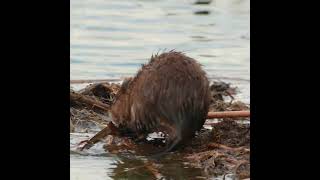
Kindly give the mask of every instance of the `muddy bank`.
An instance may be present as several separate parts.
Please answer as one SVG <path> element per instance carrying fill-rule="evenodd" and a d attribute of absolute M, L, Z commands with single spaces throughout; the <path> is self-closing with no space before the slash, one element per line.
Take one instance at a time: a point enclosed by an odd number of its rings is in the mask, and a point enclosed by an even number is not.
<path fill-rule="evenodd" d="M 130 155 L 127 157 L 133 161 L 138 161 L 139 167 L 156 177 L 173 177 L 173 175 L 167 174 L 166 165 L 171 161 L 180 162 L 183 166 L 196 167 L 202 172 L 203 176 L 197 178 L 202 179 L 212 177 L 233 176 L 241 179 L 250 178 L 250 123 L 242 123 L 248 122 L 249 118 L 241 118 L 241 123 L 232 119 L 221 120 L 221 119 L 208 120 L 205 126 L 190 142 L 176 152 L 172 153 L 161 160 L 157 160 L 136 158 L 148 154 L 163 145 L 163 138 L 158 133 L 147 140 L 140 140 L 129 138 L 121 138 L 117 136 L 109 135 L 100 140 L 105 144 L 104 149 L 110 153 L 121 155 Z M 108 110 L 114 101 L 115 96 L 120 88 L 120 84 L 110 83 L 98 83 L 89 86 L 79 91 L 70 90 L 70 132 L 97 132 L 106 126 L 111 120 Z M 213 82 L 210 87 L 211 93 L 211 100 L 210 111 L 227 111 L 250 110 L 249 106 L 237 100 L 232 97 L 237 93 L 237 89 L 224 82 Z M 129 174 L 119 166 L 118 172 L 120 177 L 125 174 Z"/>

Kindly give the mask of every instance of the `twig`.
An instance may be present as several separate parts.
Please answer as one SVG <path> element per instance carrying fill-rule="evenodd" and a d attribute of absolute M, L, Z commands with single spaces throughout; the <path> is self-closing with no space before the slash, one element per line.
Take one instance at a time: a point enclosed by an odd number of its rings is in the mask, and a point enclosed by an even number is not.
<path fill-rule="evenodd" d="M 224 111 L 222 112 L 209 112 L 207 116 L 208 119 L 219 118 L 233 118 L 246 117 L 250 117 L 250 111 Z"/>
<path fill-rule="evenodd" d="M 82 147 L 80 147 L 81 152 L 84 149 L 88 149 L 93 145 L 95 144 L 108 135 L 117 135 L 117 129 L 111 121 L 106 127 L 93 136 L 93 137 L 88 140 L 81 141 L 78 145 L 78 146 L 84 143 L 86 144 Z"/>

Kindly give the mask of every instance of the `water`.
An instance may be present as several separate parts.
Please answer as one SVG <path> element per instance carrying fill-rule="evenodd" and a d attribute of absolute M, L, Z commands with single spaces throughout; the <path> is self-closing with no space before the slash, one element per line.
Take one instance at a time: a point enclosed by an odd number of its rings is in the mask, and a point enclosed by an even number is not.
<path fill-rule="evenodd" d="M 160 51 L 174 49 L 185 52 L 189 56 L 197 60 L 202 64 L 209 77 L 215 80 L 221 80 L 232 83 L 239 88 L 240 92 L 236 98 L 250 104 L 250 0 L 213 0 L 209 5 L 195 5 L 193 0 L 123 0 L 119 1 L 103 0 L 71 0 L 70 29 L 70 47 L 71 79 L 116 79 L 126 76 L 133 76 L 139 68 L 141 64 L 146 63 L 152 54 Z M 118 157 L 107 157 L 85 156 L 77 154 L 71 154 L 71 179 L 110 179 L 114 170 L 120 163 L 114 159 Z M 73 135 L 70 140 L 79 142 L 81 135 Z"/>

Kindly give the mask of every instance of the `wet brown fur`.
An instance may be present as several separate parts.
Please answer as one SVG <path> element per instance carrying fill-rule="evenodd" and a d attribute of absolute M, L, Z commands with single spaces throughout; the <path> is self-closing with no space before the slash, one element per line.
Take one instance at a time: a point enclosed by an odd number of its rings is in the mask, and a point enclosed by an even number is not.
<path fill-rule="evenodd" d="M 114 124 L 124 131 L 129 131 L 138 135 L 145 134 L 157 131 L 163 131 L 169 135 L 167 150 L 171 150 L 192 137 L 196 131 L 200 130 L 205 121 L 209 106 L 209 83 L 205 73 L 196 61 L 180 52 L 171 51 L 158 55 L 152 56 L 148 64 L 143 65 L 135 77 L 125 80 L 118 94 L 115 102 L 111 110 Z"/>

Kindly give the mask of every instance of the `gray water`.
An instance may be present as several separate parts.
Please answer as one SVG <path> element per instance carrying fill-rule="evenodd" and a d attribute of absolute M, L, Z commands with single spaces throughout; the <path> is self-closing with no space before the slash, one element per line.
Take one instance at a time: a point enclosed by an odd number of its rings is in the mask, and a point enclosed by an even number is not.
<path fill-rule="evenodd" d="M 220 80 L 228 82 L 238 87 L 240 92 L 236 98 L 250 104 L 250 0 L 213 0 L 209 5 L 196 5 L 193 0 L 123 0 L 118 1 L 106 0 L 71 0 L 70 19 L 70 62 L 71 66 L 70 73 L 71 79 L 118 79 L 122 77 L 134 75 L 143 63 L 146 63 L 152 54 L 166 50 L 176 49 L 197 60 L 202 64 L 209 77 L 213 80 Z M 74 144 L 84 138 L 79 134 L 71 134 L 70 144 L 71 179 L 114 179 L 115 172 L 120 166 L 125 169 L 124 160 L 119 157 L 111 156 L 95 148 L 87 154 L 81 154 L 73 153 Z M 186 167 L 173 166 L 183 172 L 178 177 L 189 177 L 188 170 L 182 171 Z M 195 175 L 199 172 L 194 170 Z"/>

